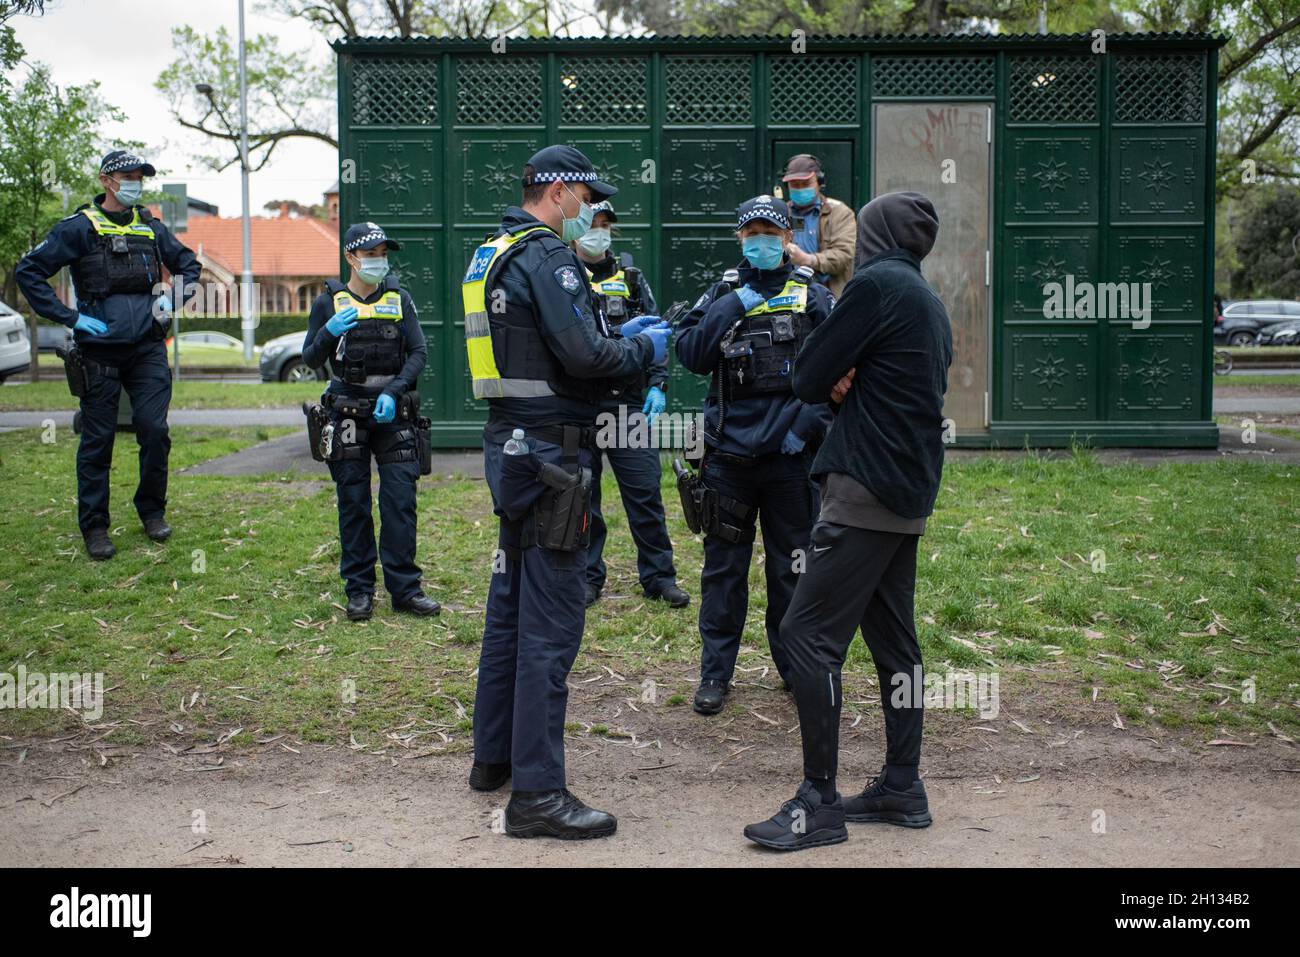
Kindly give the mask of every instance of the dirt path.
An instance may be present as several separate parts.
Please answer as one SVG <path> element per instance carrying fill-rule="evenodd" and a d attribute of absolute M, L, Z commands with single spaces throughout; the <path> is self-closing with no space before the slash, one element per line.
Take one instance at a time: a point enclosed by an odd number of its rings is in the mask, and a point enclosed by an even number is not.
<path fill-rule="evenodd" d="M 797 785 L 798 739 L 790 699 L 773 690 L 750 686 L 739 691 L 749 708 L 706 722 L 684 706 L 637 711 L 575 689 L 571 720 L 609 719 L 613 703 L 622 739 L 578 731 L 569 739 L 569 774 L 574 792 L 621 819 L 615 838 L 589 843 L 517 840 L 492 831 L 493 813 L 503 808 L 509 791 L 477 795 L 464 784 L 471 758 L 462 739 L 451 742 L 452 753 L 394 748 L 380 754 L 281 741 L 238 751 L 210 745 L 176 756 L 159 744 L 114 751 L 86 736 L 42 742 L 0 740 L 0 865 L 292 866 L 433 865 L 981 865 L 1296 866 L 1300 856 L 1300 749 L 1274 738 L 1255 738 L 1253 747 L 1211 747 L 1158 730 L 1113 728 L 1105 708 L 1072 710 L 1069 724 L 1042 706 L 1007 706 L 995 721 L 939 712 L 927 714 L 925 773 L 936 824 L 924 832 L 857 824 L 845 845 L 792 855 L 767 854 L 742 839 L 741 826 L 771 814 Z M 880 764 L 879 709 L 844 727 L 842 789 L 858 788 Z M 193 832 L 195 812 L 205 816 L 207 833 Z"/>

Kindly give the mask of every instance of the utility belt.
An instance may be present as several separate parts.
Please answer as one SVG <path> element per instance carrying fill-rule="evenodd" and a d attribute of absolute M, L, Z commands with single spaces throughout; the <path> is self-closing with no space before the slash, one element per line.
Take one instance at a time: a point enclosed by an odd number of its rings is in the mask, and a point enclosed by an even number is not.
<path fill-rule="evenodd" d="M 553 432 L 559 432 L 557 443 L 562 449 L 560 464 L 540 462 L 532 452 L 524 456 L 504 456 L 502 489 L 514 487 L 505 497 L 507 517 L 521 522 L 518 549 L 504 542 L 504 525 L 500 546 L 508 557 L 518 561 L 522 549 L 537 547 L 565 553 L 575 552 L 587 546 L 590 534 L 592 470 L 578 465 L 580 447 L 594 448 L 594 430 L 576 426 L 537 427 L 529 431 L 528 436 L 552 443 Z M 592 433 L 591 445 L 584 444 L 585 433 Z"/>
<path fill-rule="evenodd" d="M 706 485 L 700 474 L 686 467 L 680 459 L 674 459 L 673 465 L 685 520 L 692 533 L 719 538 L 730 543 L 751 543 L 755 540 L 754 507 L 722 494 Z M 709 453 L 711 458 L 718 453 Z"/>
<path fill-rule="evenodd" d="M 432 468 L 431 420 L 419 415 L 419 394 L 412 391 L 402 395 L 397 402 L 398 410 L 393 423 L 407 423 L 396 429 L 361 428 L 356 420 L 372 419 L 375 399 L 367 397 L 352 397 L 326 392 L 320 402 L 304 402 L 303 411 L 306 416 L 310 451 L 315 461 L 330 462 L 360 459 L 372 452 L 379 465 L 409 461 L 418 462 L 421 476 L 431 474 Z M 342 418 L 337 424 L 331 413 Z M 395 448 L 410 443 L 410 448 Z"/>

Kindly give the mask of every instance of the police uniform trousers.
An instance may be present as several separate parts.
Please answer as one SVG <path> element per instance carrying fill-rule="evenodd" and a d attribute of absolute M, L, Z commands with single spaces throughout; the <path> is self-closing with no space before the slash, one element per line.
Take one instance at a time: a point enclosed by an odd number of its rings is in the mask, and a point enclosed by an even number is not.
<path fill-rule="evenodd" d="M 109 481 L 121 392 L 125 388 L 132 404 L 132 420 L 139 449 L 139 478 L 134 503 L 141 521 L 163 517 L 166 503 L 170 441 L 167 416 L 173 387 L 163 341 L 147 339 L 128 346 L 95 349 L 94 344 L 78 343 L 79 349 L 91 365 L 88 369 L 88 389 L 80 399 L 81 435 L 77 456 L 78 502 L 78 522 L 83 534 L 93 528 L 109 526 Z"/>
<path fill-rule="evenodd" d="M 587 558 L 586 546 L 568 552 L 538 547 L 521 548 L 524 524 L 532 513 L 514 522 L 505 515 L 514 493 L 503 477 L 503 444 L 484 438 L 485 474 L 500 521 L 498 551 L 489 588 L 474 710 L 474 747 L 476 761 L 512 765 L 513 788 L 522 791 L 547 791 L 565 788 L 564 727 L 568 693 L 567 678 L 579 649 L 585 621 L 584 580 Z M 539 461 L 561 462 L 560 446 L 528 436 L 529 447 Z M 592 468 L 594 456 L 590 449 L 578 449 L 578 466 Z"/>
<path fill-rule="evenodd" d="M 414 428 L 410 422 L 375 423 L 372 419 L 353 419 L 356 429 L 365 431 L 365 438 L 354 446 L 361 450 L 358 457 L 329 461 L 329 469 L 336 486 L 341 550 L 340 571 L 348 597 L 376 592 L 376 557 L 383 567 L 385 587 L 394 602 L 402 602 L 419 592 L 422 572 L 415 562 L 417 531 L 417 486 L 419 475 Z M 371 457 L 401 456 L 406 460 L 377 462 L 379 478 L 379 501 L 380 529 L 377 555 L 372 508 L 371 481 Z M 336 443 L 340 438 L 346 417 L 331 411 Z M 409 437 L 399 435 L 405 430 Z"/>
<path fill-rule="evenodd" d="M 644 448 L 611 448 L 604 450 L 618 486 L 630 532 L 637 549 L 638 576 L 643 589 L 653 594 L 665 586 L 677 582 L 661 489 L 662 469 L 658 448 L 649 446 Z M 591 504 L 591 531 L 585 580 L 597 589 L 602 588 L 608 574 L 602 555 L 609 531 L 601 513 L 601 480 L 603 469 L 602 455 L 595 455 L 593 463 L 593 478 Z M 640 414 L 642 402 L 627 402 L 628 415 Z M 601 411 L 618 415 L 618 406 L 602 405 Z"/>
<path fill-rule="evenodd" d="M 859 627 L 876 666 L 884 717 L 888 765 L 919 765 L 922 736 L 923 712 L 922 660 L 913 620 L 918 535 L 872 530 L 818 521 L 812 532 L 807 565 L 781 626 L 781 643 L 788 660 L 800 721 L 806 777 L 831 780 L 836 776 L 841 706 L 841 671 L 849 645 Z"/>
<path fill-rule="evenodd" d="M 816 493 L 809 480 L 811 455 L 774 453 L 749 459 L 710 452 L 706 452 L 700 476 L 707 487 L 752 508 L 746 521 L 723 515 L 725 521 L 749 530 L 755 527 L 755 508 L 765 553 L 764 568 L 767 588 L 766 631 L 771 654 L 781 676 L 789 676 L 787 659 L 781 644 L 779 627 L 794 593 L 804 552 L 818 507 Z M 699 625 L 702 641 L 701 680 L 731 681 L 747 614 L 752 541 L 733 542 L 709 533 L 704 540 L 704 563 L 702 571 Z"/>

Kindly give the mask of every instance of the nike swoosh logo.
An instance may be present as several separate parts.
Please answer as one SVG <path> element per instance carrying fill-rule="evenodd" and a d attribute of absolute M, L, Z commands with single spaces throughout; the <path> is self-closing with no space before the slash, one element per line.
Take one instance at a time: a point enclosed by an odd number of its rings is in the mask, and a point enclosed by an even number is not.
<path fill-rule="evenodd" d="M 833 546 L 826 546 L 820 547 L 814 546 L 812 550 L 815 553 L 819 553 L 830 549 Z"/>

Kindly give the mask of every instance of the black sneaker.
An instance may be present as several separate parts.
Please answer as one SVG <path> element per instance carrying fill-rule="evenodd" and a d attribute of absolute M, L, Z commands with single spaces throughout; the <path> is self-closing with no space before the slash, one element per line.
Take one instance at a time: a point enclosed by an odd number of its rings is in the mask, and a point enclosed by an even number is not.
<path fill-rule="evenodd" d="M 92 560 L 99 561 L 110 559 L 116 554 L 116 550 L 110 539 L 105 527 L 96 527 L 87 530 L 84 534 L 85 547 L 89 556 Z"/>
<path fill-rule="evenodd" d="M 172 529 L 161 516 L 144 520 L 143 523 L 144 530 L 148 538 L 159 543 L 165 542 L 172 535 Z"/>
<path fill-rule="evenodd" d="M 588 807 L 566 789 L 553 791 L 533 792 L 515 792 L 508 803 L 505 814 L 506 834 L 522 838 L 545 836 L 568 840 L 579 840 L 610 836 L 616 832 L 617 822 L 613 815 Z"/>
<path fill-rule="evenodd" d="M 653 591 L 649 590 L 644 590 L 645 597 L 653 600 L 658 599 L 665 601 L 671 608 L 679 608 L 687 606 L 690 601 L 690 596 L 676 585 L 676 583 L 670 582 Z"/>
<path fill-rule="evenodd" d="M 845 819 L 856 823 L 875 822 L 888 823 L 911 828 L 924 828 L 933 823 L 923 782 L 918 778 L 907 790 L 901 791 L 888 788 L 884 783 L 884 769 L 862 793 L 843 800 Z"/>
<path fill-rule="evenodd" d="M 833 803 L 823 803 L 819 792 L 811 782 L 805 780 L 794 798 L 784 803 L 778 813 L 767 821 L 746 826 L 743 832 L 745 837 L 761 846 L 780 851 L 790 851 L 841 843 L 847 840 L 844 805 L 838 792 Z"/>
<path fill-rule="evenodd" d="M 510 762 L 498 763 L 483 762 L 475 760 L 469 776 L 469 784 L 472 789 L 485 792 L 497 790 L 511 777 L 512 769 Z"/>
<path fill-rule="evenodd" d="M 369 620 L 373 613 L 373 595 L 365 593 L 349 596 L 346 608 L 347 618 L 352 621 L 360 621 Z"/>
<path fill-rule="evenodd" d="M 589 607 L 595 603 L 600 598 L 602 591 L 602 587 L 587 583 L 585 586 L 585 606 Z"/>
<path fill-rule="evenodd" d="M 712 679 L 706 679 L 701 681 L 694 698 L 693 709 L 698 713 L 705 715 L 715 715 L 722 710 L 728 690 L 727 683 Z"/>

